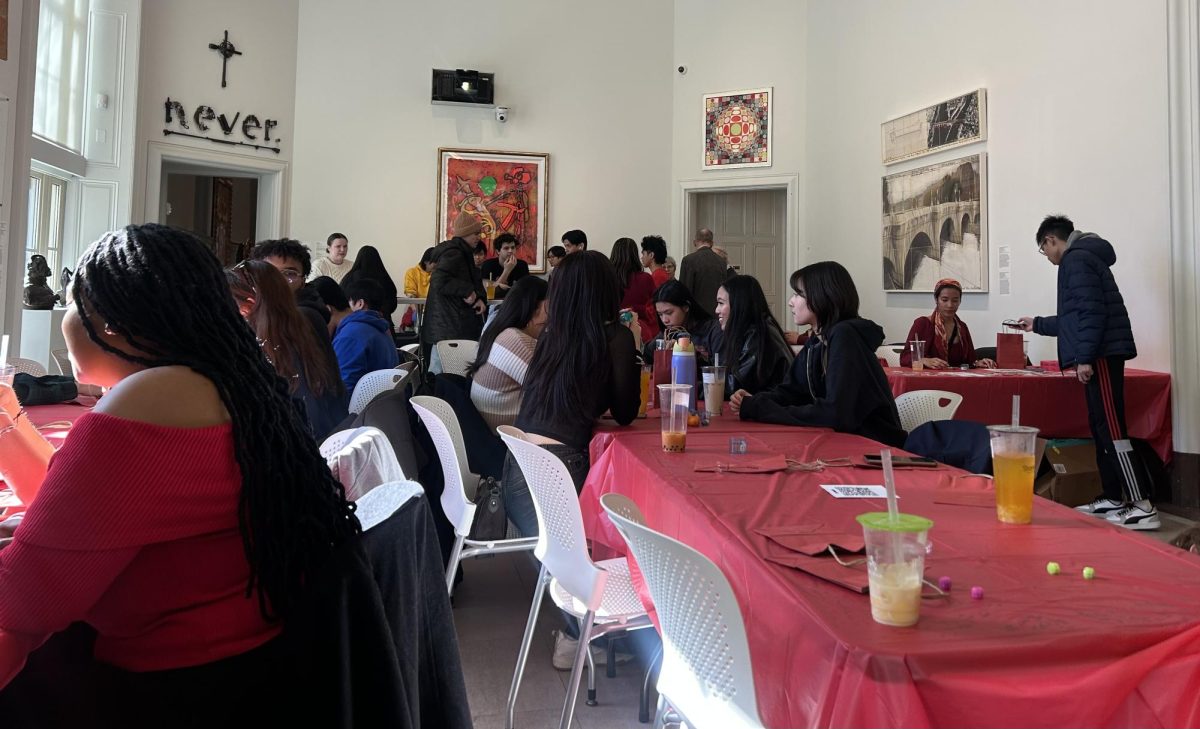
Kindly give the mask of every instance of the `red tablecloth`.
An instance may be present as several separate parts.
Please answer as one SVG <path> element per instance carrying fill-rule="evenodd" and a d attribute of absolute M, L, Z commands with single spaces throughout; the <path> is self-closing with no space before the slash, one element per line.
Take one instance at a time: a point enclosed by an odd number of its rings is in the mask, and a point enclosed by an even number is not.
<path fill-rule="evenodd" d="M 1090 438 L 1083 385 L 1072 375 L 1054 372 L 997 373 L 980 370 L 917 371 L 899 368 L 887 368 L 887 375 L 894 396 L 914 390 L 944 390 L 962 394 L 964 398 L 954 418 L 992 424 L 1010 422 L 1013 395 L 1021 395 L 1021 422 L 1039 428 L 1044 436 Z M 1125 373 L 1126 421 L 1131 437 L 1148 441 L 1165 463 L 1170 462 L 1172 452 L 1171 379 L 1169 374 L 1128 368 Z"/>
<path fill-rule="evenodd" d="M 580 499 L 586 528 L 597 550 L 625 553 L 625 545 L 599 507 L 598 497 L 613 490 L 636 500 L 652 527 L 695 547 L 715 561 L 733 584 L 747 627 L 760 713 L 771 727 L 926 726 L 1200 726 L 1200 558 L 1038 498 L 1032 526 L 999 525 L 993 508 L 934 503 L 960 472 L 944 467 L 935 472 L 897 471 L 901 510 L 934 519 L 926 577 L 950 576 L 955 583 L 949 599 L 925 601 L 919 626 L 895 629 L 872 622 L 868 597 L 763 557 L 785 557 L 790 553 L 754 530 L 769 527 L 797 527 L 849 534 L 858 532 L 854 514 L 886 508 L 882 500 L 835 500 L 819 488 L 820 483 L 879 484 L 881 472 L 847 468 L 759 475 L 694 472 L 696 461 L 728 460 L 728 437 L 732 431 L 748 435 L 751 460 L 779 453 L 805 461 L 878 452 L 879 444 L 855 436 L 736 422 L 732 418 L 690 433 L 685 454 L 663 454 L 655 420 L 596 435 L 592 468 Z M 1050 559 L 1062 564 L 1063 574 L 1051 577 L 1044 568 Z M 973 584 L 985 588 L 983 600 L 969 599 Z M 1082 567 L 1095 567 L 1095 581 L 1082 580 Z"/>

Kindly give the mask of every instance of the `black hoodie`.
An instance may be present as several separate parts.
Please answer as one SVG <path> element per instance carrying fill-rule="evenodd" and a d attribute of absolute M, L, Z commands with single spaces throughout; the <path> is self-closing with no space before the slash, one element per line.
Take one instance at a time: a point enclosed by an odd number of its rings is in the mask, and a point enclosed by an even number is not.
<path fill-rule="evenodd" d="M 856 318 L 835 323 L 819 336 L 810 338 L 796 358 L 785 382 L 771 390 L 743 399 L 740 411 L 741 419 L 778 424 L 830 427 L 840 432 L 854 433 L 896 447 L 902 447 L 906 438 L 886 376 L 874 352 L 884 341 L 883 329 L 870 320 Z"/>

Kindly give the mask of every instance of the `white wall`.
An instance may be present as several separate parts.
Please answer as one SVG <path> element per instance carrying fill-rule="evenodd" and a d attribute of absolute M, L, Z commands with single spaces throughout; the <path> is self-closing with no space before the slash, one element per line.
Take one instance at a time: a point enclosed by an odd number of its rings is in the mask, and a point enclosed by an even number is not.
<path fill-rule="evenodd" d="M 296 98 L 297 119 L 292 198 L 292 233 L 322 254 L 327 235 L 336 229 L 349 235 L 352 255 L 360 244 L 376 245 L 395 280 L 417 261 L 424 248 L 435 244 L 435 184 L 438 146 L 550 153 L 549 242 L 555 246 L 564 231 L 579 227 L 587 232 L 591 247 L 607 252 L 616 238 L 668 231 L 671 133 L 671 3 L 624 0 L 596 3 L 525 0 L 485 3 L 398 3 L 381 0 L 300 0 Z M 430 84 L 432 68 L 467 68 L 496 73 L 496 102 L 512 108 L 510 121 L 498 125 L 491 110 L 430 105 Z"/>
<path fill-rule="evenodd" d="M 1056 269 L 1037 253 L 1032 237 L 1044 214 L 1067 213 L 1081 229 L 1095 231 L 1112 241 L 1119 255 L 1114 271 L 1131 313 L 1140 355 L 1134 366 L 1164 370 L 1170 367 L 1170 309 L 1166 19 L 1164 3 L 1139 0 L 1008 0 L 1002 3 L 983 0 L 813 0 L 808 13 L 808 119 L 807 132 L 808 232 L 816 255 L 841 261 L 852 272 L 862 297 L 864 315 L 882 323 L 890 339 L 903 339 L 913 319 L 933 310 L 929 294 L 884 294 L 881 285 L 880 214 L 880 122 L 973 89 L 988 88 L 988 204 L 992 294 L 966 295 L 961 314 L 971 328 L 977 346 L 986 346 L 1003 318 L 1055 312 Z M 997 245 L 1012 246 L 1012 295 L 995 294 Z M 974 145 L 886 168 L 888 172 L 976 152 Z M 1055 340 L 1031 336 L 1031 358 L 1053 359 Z"/>
<path fill-rule="evenodd" d="M 220 164 L 211 157 L 215 153 L 234 161 L 251 158 L 290 163 L 296 144 L 294 137 L 298 6 L 295 0 L 212 0 L 202 3 L 148 1 L 143 4 L 138 107 L 137 151 L 133 219 L 140 222 L 157 216 L 157 211 L 146 211 L 147 153 L 149 143 L 164 143 L 205 151 L 207 164 Z M 282 140 L 279 154 L 175 136 L 164 137 L 164 103 L 168 97 L 181 102 L 189 114 L 189 125 L 195 130 L 190 115 L 201 103 L 230 118 L 238 112 L 279 121 L 271 136 Z M 228 87 L 221 88 L 222 57 L 207 44 L 221 42 L 225 30 L 229 30 L 229 40 L 243 54 L 228 61 Z M 225 138 L 215 121 L 208 135 Z M 238 131 L 227 138 L 244 142 Z M 162 182 L 156 178 L 148 183 L 157 186 Z"/>

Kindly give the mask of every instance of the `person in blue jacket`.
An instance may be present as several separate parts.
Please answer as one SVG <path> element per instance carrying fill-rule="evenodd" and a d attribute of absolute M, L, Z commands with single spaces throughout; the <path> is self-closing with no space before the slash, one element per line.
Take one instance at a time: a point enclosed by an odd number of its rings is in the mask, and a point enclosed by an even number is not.
<path fill-rule="evenodd" d="M 1149 500 L 1150 486 L 1149 474 L 1139 454 L 1133 449 L 1126 427 L 1124 399 L 1124 365 L 1137 354 L 1129 315 L 1111 269 L 1117 258 L 1112 244 L 1096 235 L 1076 230 L 1071 220 L 1062 216 L 1047 216 L 1036 231 L 1038 250 L 1058 269 L 1057 280 L 1057 316 L 1023 317 L 1019 320 L 1023 330 L 1058 338 L 1058 353 L 1061 369 L 1075 368 L 1077 379 L 1084 384 L 1090 427 L 1094 439 L 1103 492 L 1098 499 L 1077 509 L 1130 529 L 1149 530 L 1161 527 L 1157 512 Z"/>
<path fill-rule="evenodd" d="M 391 323 L 381 312 L 387 296 L 382 286 L 371 279 L 358 279 L 348 283 L 344 290 L 353 312 L 339 323 L 334 333 L 333 348 L 337 358 L 341 377 L 351 392 L 361 377 L 372 371 L 393 368 L 398 364 L 398 355 L 391 331 Z"/>

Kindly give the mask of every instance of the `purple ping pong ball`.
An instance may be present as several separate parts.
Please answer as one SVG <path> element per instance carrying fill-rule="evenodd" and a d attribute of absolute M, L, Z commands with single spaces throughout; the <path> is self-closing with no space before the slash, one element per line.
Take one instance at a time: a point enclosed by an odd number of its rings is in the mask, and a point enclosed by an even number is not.
<path fill-rule="evenodd" d="M 950 577 L 946 576 L 939 577 L 938 584 L 939 588 L 943 591 L 950 591 L 952 586 L 952 582 Z"/>
<path fill-rule="evenodd" d="M 984 589 L 980 586 L 973 586 L 970 592 L 971 598 L 975 600 L 979 600 L 983 598 L 984 594 Z"/>

